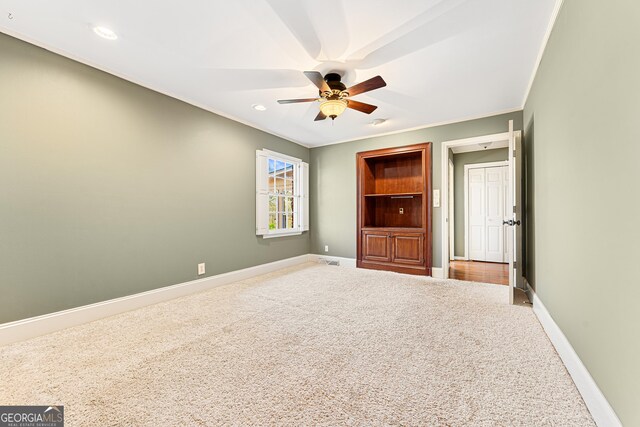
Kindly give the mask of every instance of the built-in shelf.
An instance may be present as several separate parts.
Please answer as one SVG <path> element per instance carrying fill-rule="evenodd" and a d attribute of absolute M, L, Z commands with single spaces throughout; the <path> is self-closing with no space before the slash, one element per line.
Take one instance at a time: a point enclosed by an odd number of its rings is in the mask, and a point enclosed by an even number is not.
<path fill-rule="evenodd" d="M 423 227 L 408 227 L 410 226 L 403 227 L 399 227 L 377 226 L 365 226 L 361 228 L 361 230 L 365 230 L 386 231 L 404 231 L 402 230 L 410 231 L 416 231 L 423 230 Z"/>
<path fill-rule="evenodd" d="M 357 267 L 388 270 L 404 273 L 431 275 L 431 217 L 430 194 L 432 189 L 431 182 L 431 143 L 426 143 L 403 147 L 398 147 L 357 153 L 357 209 L 358 213 L 357 258 Z"/>

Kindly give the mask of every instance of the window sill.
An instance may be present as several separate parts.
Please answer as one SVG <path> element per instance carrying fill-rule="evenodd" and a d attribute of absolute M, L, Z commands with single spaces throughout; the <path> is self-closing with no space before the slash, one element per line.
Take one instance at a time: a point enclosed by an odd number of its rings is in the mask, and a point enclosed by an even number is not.
<path fill-rule="evenodd" d="M 274 232 L 267 234 L 261 235 L 264 239 L 280 237 L 289 236 L 294 236 L 301 235 L 303 231 L 299 230 L 290 230 L 292 231 L 280 232 Z"/>

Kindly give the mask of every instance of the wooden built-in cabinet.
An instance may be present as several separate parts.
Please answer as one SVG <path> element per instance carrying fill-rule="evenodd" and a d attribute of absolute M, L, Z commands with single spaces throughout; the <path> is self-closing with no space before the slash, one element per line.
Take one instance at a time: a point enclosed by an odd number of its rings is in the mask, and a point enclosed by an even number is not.
<path fill-rule="evenodd" d="M 431 224 L 432 220 L 431 203 L 431 143 L 392 148 L 357 153 L 357 267 L 380 269 L 414 274 L 431 275 Z"/>

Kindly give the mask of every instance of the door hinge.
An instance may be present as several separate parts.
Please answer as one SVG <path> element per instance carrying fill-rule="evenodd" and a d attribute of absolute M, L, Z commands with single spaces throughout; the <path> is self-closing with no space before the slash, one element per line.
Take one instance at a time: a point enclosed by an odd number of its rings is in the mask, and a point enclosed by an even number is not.
<path fill-rule="evenodd" d="M 513 212 L 515 215 L 516 211 L 516 206 L 513 206 Z"/>
<path fill-rule="evenodd" d="M 516 269 L 517 267 L 517 261 L 514 261 L 513 264 L 513 269 Z"/>

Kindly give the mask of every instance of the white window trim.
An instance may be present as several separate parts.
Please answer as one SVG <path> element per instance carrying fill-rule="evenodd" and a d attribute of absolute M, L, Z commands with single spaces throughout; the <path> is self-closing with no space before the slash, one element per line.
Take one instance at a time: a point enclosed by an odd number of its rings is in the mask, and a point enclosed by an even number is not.
<path fill-rule="evenodd" d="M 266 149 L 256 151 L 256 234 L 265 238 L 269 238 L 301 235 L 304 231 L 308 231 L 309 204 L 308 189 L 308 164 L 297 158 Z M 269 189 L 266 183 L 268 159 L 278 160 L 294 164 L 296 174 L 293 198 L 294 197 L 295 227 L 290 229 L 279 229 L 273 230 L 269 229 L 269 209 L 268 205 Z"/>

